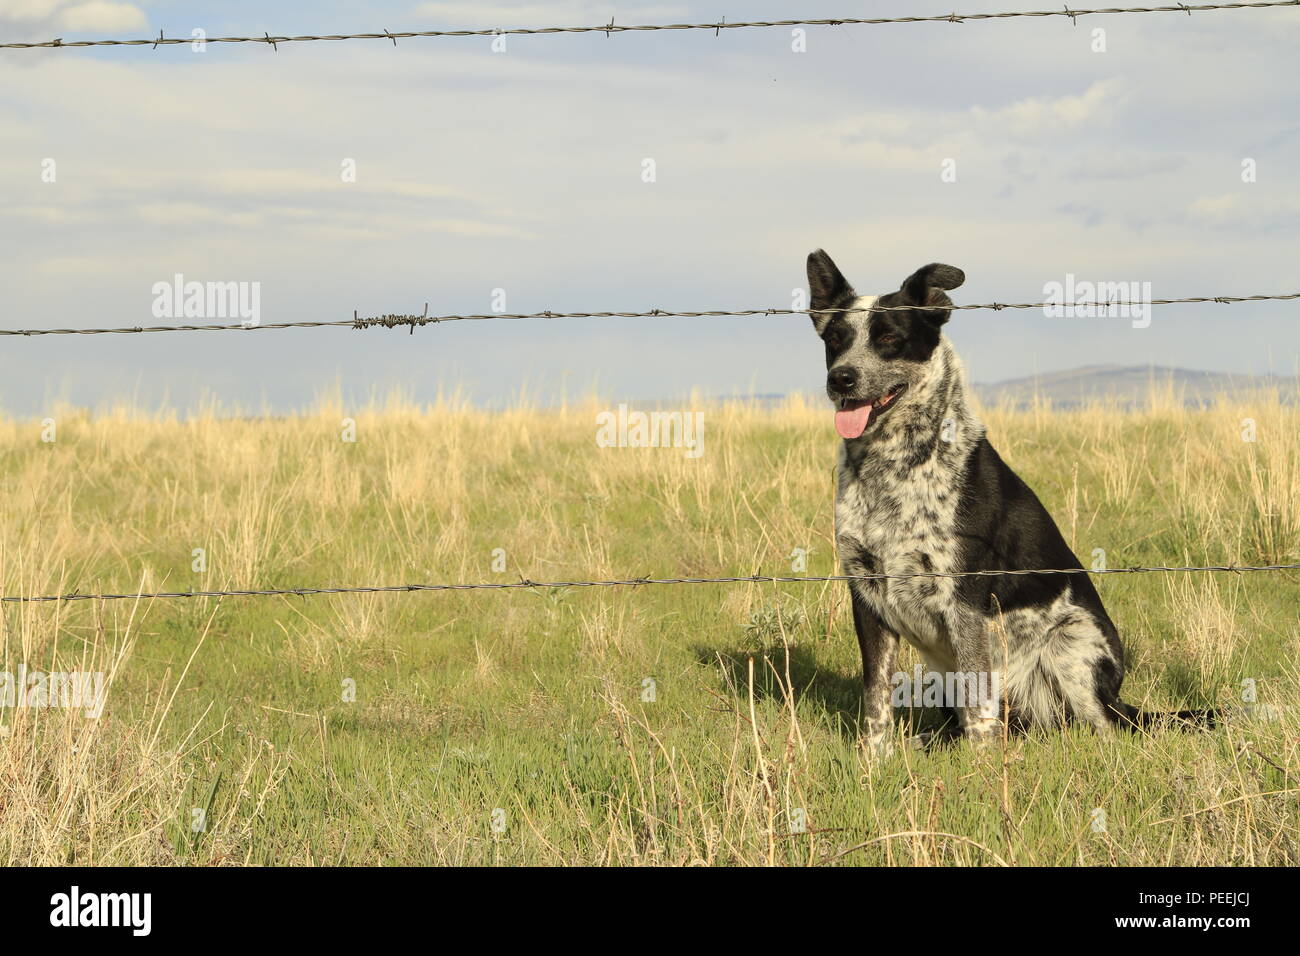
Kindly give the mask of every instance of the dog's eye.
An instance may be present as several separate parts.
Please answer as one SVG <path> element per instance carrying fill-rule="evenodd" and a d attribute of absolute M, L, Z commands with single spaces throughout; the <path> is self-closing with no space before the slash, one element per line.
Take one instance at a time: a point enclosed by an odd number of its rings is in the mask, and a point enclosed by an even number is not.
<path fill-rule="evenodd" d="M 899 343 L 900 339 L 896 334 L 883 334 L 877 340 L 877 344 L 883 346 L 893 346 Z"/>

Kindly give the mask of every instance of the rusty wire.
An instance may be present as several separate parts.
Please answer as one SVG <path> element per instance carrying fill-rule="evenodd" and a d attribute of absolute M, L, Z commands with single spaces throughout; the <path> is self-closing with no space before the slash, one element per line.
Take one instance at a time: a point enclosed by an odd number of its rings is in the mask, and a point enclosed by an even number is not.
<path fill-rule="evenodd" d="M 1077 23 L 1077 17 L 1104 14 L 1187 13 L 1206 11 L 1299 6 L 1300 0 L 1269 0 L 1265 2 L 1248 2 L 1118 8 L 1070 9 L 998 12 L 876 18 L 837 18 L 748 21 L 700 23 L 620 25 L 613 22 L 593 26 L 406 31 L 371 33 L 291 36 L 254 36 L 205 38 L 165 36 L 161 30 L 157 38 L 125 40 L 102 39 L 65 41 L 61 38 L 42 42 L 18 42 L 0 43 L 0 49 L 74 48 L 112 46 L 165 46 L 197 43 L 261 43 L 278 50 L 279 43 L 367 39 L 391 41 L 396 46 L 398 39 L 490 36 L 604 33 L 607 37 L 619 33 L 662 31 L 714 31 L 716 37 L 724 30 L 783 27 L 865 25 L 942 22 L 959 24 L 969 21 L 1021 18 L 1065 17 Z"/>
<path fill-rule="evenodd" d="M 1223 565 L 1215 566 L 1161 566 L 1096 569 L 1073 568 L 1052 569 L 979 570 L 956 572 L 936 572 L 880 573 L 852 575 L 796 576 L 759 575 L 699 578 L 638 578 L 568 581 L 535 581 L 527 579 L 509 582 L 318 587 L 81 594 L 77 592 L 60 595 L 28 596 L 1 596 L 0 602 L 33 603 L 109 600 L 140 600 L 206 597 L 283 596 L 306 596 L 328 594 L 380 593 L 444 591 L 634 587 L 657 585 L 758 583 L 804 583 L 946 578 L 1035 575 L 1212 572 L 1244 572 L 1300 570 L 1300 563 L 1250 566 Z"/>
<path fill-rule="evenodd" d="M 821 310 L 775 308 L 740 310 L 702 310 L 690 311 L 654 309 L 647 311 L 556 312 L 429 315 L 427 304 L 422 314 L 387 314 L 371 317 L 361 317 L 356 314 L 349 320 L 313 321 L 255 324 L 144 326 L 105 328 L 0 329 L 0 336 L 127 334 L 157 332 L 200 331 L 252 331 L 274 329 L 338 327 L 355 329 L 407 327 L 411 329 L 445 322 L 475 320 L 510 319 L 606 318 L 611 317 L 643 318 L 660 317 L 731 317 L 842 314 L 877 311 L 912 311 L 919 307 L 910 305 Z M 1068 309 L 1110 309 L 1193 303 L 1229 304 L 1258 301 L 1279 301 L 1300 299 L 1300 293 L 1237 296 L 1207 296 L 1149 300 L 1145 302 L 1114 301 L 1080 302 L 996 303 L 941 306 L 943 310 Z"/>

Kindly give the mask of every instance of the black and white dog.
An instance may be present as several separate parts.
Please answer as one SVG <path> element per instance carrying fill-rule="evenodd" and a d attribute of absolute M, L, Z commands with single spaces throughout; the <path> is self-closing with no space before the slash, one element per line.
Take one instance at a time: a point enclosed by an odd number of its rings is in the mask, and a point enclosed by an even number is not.
<path fill-rule="evenodd" d="M 945 293 L 962 285 L 965 273 L 952 266 L 932 263 L 914 272 L 895 293 L 859 297 L 824 250 L 816 250 L 807 259 L 811 316 L 825 346 L 828 394 L 835 406 L 835 428 L 841 439 L 835 512 L 837 548 L 845 575 L 1063 568 L 1083 568 L 1036 495 L 1000 458 L 968 404 L 962 365 L 942 331 L 954 303 Z M 891 686 L 900 636 L 918 648 L 933 672 L 964 675 L 996 675 L 997 698 L 953 706 L 966 736 L 978 739 L 1001 733 L 1004 714 L 1019 728 L 1083 722 L 1101 731 L 1146 725 L 1159 716 L 1209 721 L 1207 712 L 1149 715 L 1119 700 L 1125 664 L 1119 636 L 1087 573 L 1074 574 L 904 578 L 851 581 L 850 588 L 855 626 L 863 660 L 865 741 L 875 749 L 886 747 L 891 726 Z"/>

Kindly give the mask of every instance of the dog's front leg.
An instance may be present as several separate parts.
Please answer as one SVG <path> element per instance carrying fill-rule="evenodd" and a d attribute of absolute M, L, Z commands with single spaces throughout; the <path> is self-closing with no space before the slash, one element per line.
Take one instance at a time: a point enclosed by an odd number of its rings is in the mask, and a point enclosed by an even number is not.
<path fill-rule="evenodd" d="M 863 740 L 869 751 L 876 753 L 888 753 L 892 745 L 891 679 L 894 672 L 899 638 L 894 632 L 890 631 L 852 585 L 850 586 L 855 627 L 863 663 Z"/>
<path fill-rule="evenodd" d="M 989 626 L 975 614 L 962 615 L 953 631 L 953 645 L 958 673 L 955 685 L 962 699 L 952 702 L 966 737 L 976 744 L 989 743 L 1001 736 L 1003 727 L 1002 717 L 1001 672 L 994 667 L 993 635 Z"/>

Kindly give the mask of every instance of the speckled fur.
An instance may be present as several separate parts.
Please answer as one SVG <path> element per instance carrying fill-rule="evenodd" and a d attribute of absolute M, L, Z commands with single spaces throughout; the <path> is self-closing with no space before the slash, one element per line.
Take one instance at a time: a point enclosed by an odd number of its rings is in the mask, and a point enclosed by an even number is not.
<path fill-rule="evenodd" d="M 845 574 L 951 572 L 963 566 L 957 525 L 961 478 L 966 461 L 985 429 L 967 407 L 961 363 L 945 339 L 909 389 L 902 404 L 860 439 L 842 442 L 838 460 L 835 515 L 837 547 Z M 994 668 L 988 618 L 960 605 L 955 579 L 938 577 L 852 582 L 853 593 L 878 617 L 888 635 L 905 638 L 921 652 L 931 670 L 989 672 Z M 870 710 L 871 743 L 878 746 L 891 717 L 886 693 Z M 969 734 L 995 733 L 998 719 L 962 712 L 958 715 Z M 894 654 L 889 654 L 888 675 L 895 670 Z M 1021 685 L 1007 679 L 1008 690 Z"/>
<path fill-rule="evenodd" d="M 937 332 L 952 302 L 940 291 L 961 284 L 961 272 L 946 266 L 929 266 L 950 283 L 928 290 L 911 277 L 902 292 L 885 297 L 858 297 L 828 260 L 816 261 L 808 261 L 814 309 L 868 309 L 877 304 L 908 303 L 909 282 L 918 313 L 894 312 L 885 332 L 906 331 L 908 321 L 929 323 L 918 328 L 926 348 L 876 348 L 882 311 L 815 316 L 814 323 L 827 342 L 827 371 L 852 366 L 859 384 L 851 398 L 869 400 L 904 382 L 908 389 L 858 437 L 842 441 L 839 453 L 835 519 L 837 548 L 845 574 L 952 572 L 994 568 L 1031 568 L 1046 554 L 1066 568 L 1082 568 L 1039 501 L 989 447 L 984 428 L 969 406 L 963 368 L 949 341 Z M 991 706 L 959 708 L 957 715 L 967 736 L 983 741 L 1002 732 L 1001 718 L 1009 712 L 1015 724 L 1057 726 L 1078 719 L 1103 732 L 1137 711 L 1118 701 L 1124 660 L 1118 636 L 1087 574 L 1003 579 L 918 578 L 851 582 L 850 589 L 864 669 L 864 738 L 872 747 L 886 748 L 893 724 L 888 691 L 900 637 L 918 648 L 932 671 L 998 672 L 1006 699 Z M 1009 546 L 991 530 L 1010 524 L 1018 528 L 1025 545 Z M 827 387 L 833 401 L 846 396 L 832 384 Z"/>

